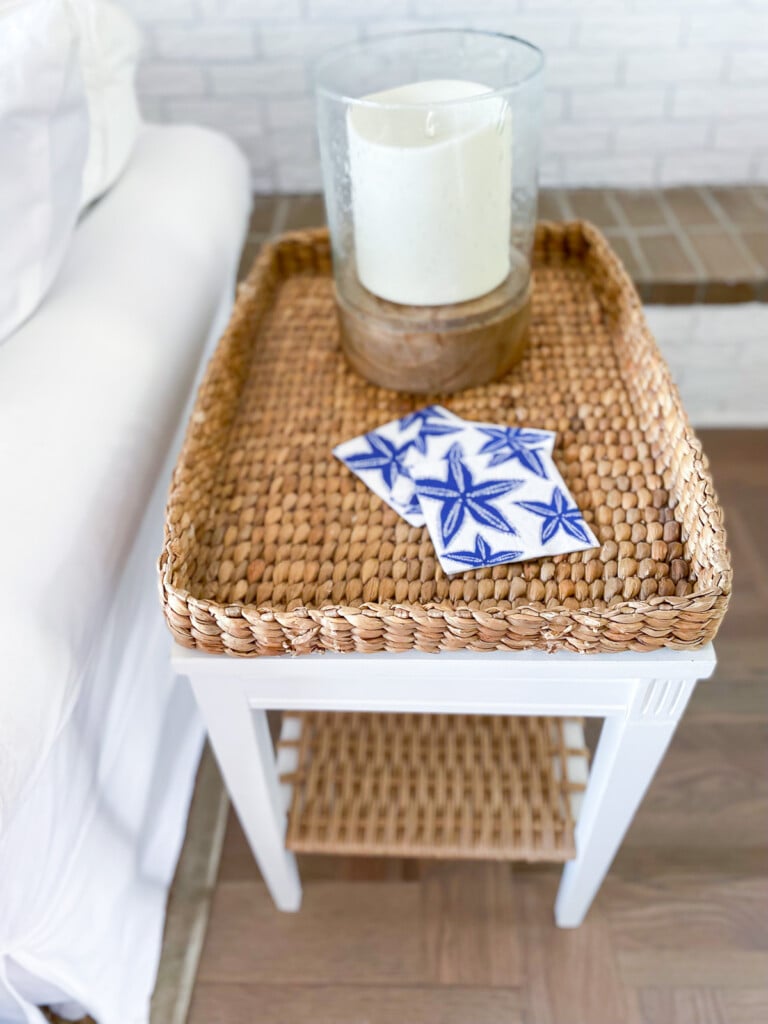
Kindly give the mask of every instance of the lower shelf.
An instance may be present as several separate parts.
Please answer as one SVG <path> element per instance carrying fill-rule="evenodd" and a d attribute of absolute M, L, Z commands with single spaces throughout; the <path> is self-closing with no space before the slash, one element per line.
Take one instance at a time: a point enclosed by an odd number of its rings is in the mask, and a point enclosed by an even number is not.
<path fill-rule="evenodd" d="M 587 776 L 588 755 L 580 720 L 532 717 L 304 712 L 284 715 L 278 758 L 281 780 L 290 789 L 286 846 L 300 852 L 563 862 L 574 856 L 574 824 Z"/>

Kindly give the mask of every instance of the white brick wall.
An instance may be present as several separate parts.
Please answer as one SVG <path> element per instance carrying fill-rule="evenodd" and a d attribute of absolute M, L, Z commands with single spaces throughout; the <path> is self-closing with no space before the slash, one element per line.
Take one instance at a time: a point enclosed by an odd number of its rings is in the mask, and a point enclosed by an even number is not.
<path fill-rule="evenodd" d="M 768 305 L 759 303 L 741 303 L 725 305 L 674 306 L 645 306 L 645 315 L 678 385 L 686 409 L 694 426 L 768 426 L 768 403 L 765 396 L 768 377 Z"/>
<path fill-rule="evenodd" d="M 392 31 L 446 25 L 493 29 L 523 36 L 545 48 L 548 64 L 542 180 L 547 184 L 643 186 L 696 183 L 732 183 L 768 180 L 768 0 L 211 0 L 120 0 L 140 22 L 146 38 L 145 62 L 138 79 L 148 117 L 161 120 L 199 120 L 228 132 L 244 145 L 253 166 L 255 187 L 267 191 L 315 190 L 320 186 L 309 66 L 318 53 L 335 45 Z"/>

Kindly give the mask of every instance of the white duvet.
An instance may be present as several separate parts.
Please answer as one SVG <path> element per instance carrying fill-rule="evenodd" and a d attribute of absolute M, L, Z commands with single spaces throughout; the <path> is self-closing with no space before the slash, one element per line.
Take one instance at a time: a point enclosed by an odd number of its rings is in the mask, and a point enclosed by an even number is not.
<path fill-rule="evenodd" d="M 0 347 L 0 833 L 22 789 L 32 781 L 77 698 L 85 666 L 94 657 L 106 611 L 188 395 L 204 341 L 247 223 L 248 183 L 245 161 L 231 143 L 207 130 L 188 127 L 149 127 L 144 131 L 121 183 L 84 217 L 56 282 L 36 314 Z"/>
<path fill-rule="evenodd" d="M 168 636 L 156 594 L 155 561 L 160 549 L 169 452 L 183 416 L 203 347 L 229 297 L 251 202 L 246 162 L 230 141 L 203 129 L 176 126 L 145 128 L 121 182 L 81 222 L 60 275 L 38 312 L 0 350 L 0 1021 L 43 1021 L 34 1003 L 73 1003 L 105 1024 L 145 1024 L 157 964 L 167 888 L 177 855 L 203 733 L 186 686 L 170 676 Z"/>

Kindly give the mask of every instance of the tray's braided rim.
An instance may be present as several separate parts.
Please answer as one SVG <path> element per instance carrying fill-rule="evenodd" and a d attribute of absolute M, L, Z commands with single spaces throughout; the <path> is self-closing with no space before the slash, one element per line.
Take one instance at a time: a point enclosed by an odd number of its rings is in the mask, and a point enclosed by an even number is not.
<path fill-rule="evenodd" d="M 292 788 L 285 845 L 298 852 L 337 854 L 564 862 L 575 855 L 573 797 L 586 787 L 570 778 L 572 761 L 588 762 L 581 721 L 541 717 L 325 712 L 293 712 L 286 717 L 298 720 L 298 738 L 279 741 L 278 747 L 295 749 L 296 768 L 280 776 Z M 578 747 L 566 739 L 566 724 L 578 727 Z"/>
<path fill-rule="evenodd" d="M 638 295 L 621 263 L 602 234 L 591 224 L 579 221 L 560 224 L 542 222 L 537 226 L 536 249 L 540 260 L 553 251 L 577 254 L 584 262 L 600 295 L 619 304 L 613 334 L 619 355 L 627 361 L 622 371 L 640 407 L 655 395 L 655 406 L 646 411 L 645 434 L 665 460 L 682 518 L 683 537 L 699 588 L 687 595 L 618 601 L 603 609 L 542 606 L 536 602 L 509 609 L 477 609 L 444 601 L 420 604 L 364 602 L 357 606 L 331 604 L 287 610 L 252 604 L 224 604 L 196 597 L 174 581 L 174 548 L 190 524 L 188 515 L 170 516 L 170 509 L 183 510 L 186 497 L 197 492 L 216 470 L 216 444 L 236 415 L 239 383 L 228 366 L 239 327 L 256 324 L 267 310 L 279 281 L 298 272 L 330 272 L 330 255 L 327 229 L 291 232 L 265 245 L 239 290 L 230 322 L 206 370 L 171 482 L 163 548 L 158 563 L 161 600 L 170 631 L 181 645 L 240 656 L 331 651 L 400 651 L 566 649 L 583 653 L 655 650 L 661 648 L 696 649 L 713 639 L 728 605 L 733 580 L 722 515 L 701 444 L 693 431 L 668 368 L 648 328 Z"/>

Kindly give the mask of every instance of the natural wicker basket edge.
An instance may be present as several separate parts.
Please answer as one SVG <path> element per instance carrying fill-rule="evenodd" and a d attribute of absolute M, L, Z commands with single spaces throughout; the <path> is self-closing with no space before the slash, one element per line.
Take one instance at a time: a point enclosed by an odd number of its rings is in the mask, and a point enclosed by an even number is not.
<path fill-rule="evenodd" d="M 701 593 L 710 588 L 730 596 L 732 584 L 732 572 L 721 511 L 703 447 L 693 428 L 670 370 L 648 325 L 641 300 L 626 269 L 606 238 L 596 226 L 586 221 L 573 221 L 561 225 L 551 222 L 540 222 L 539 230 L 551 231 L 561 229 L 567 232 L 577 229 L 588 243 L 587 261 L 599 259 L 602 264 L 611 266 L 614 275 L 610 282 L 622 291 L 623 317 L 614 326 L 614 336 L 627 335 L 644 348 L 646 355 L 656 355 L 653 365 L 658 375 L 660 384 L 652 393 L 663 397 L 668 414 L 672 413 L 679 428 L 679 439 L 692 456 L 689 474 L 698 477 L 704 489 L 704 500 L 694 505 L 690 501 L 691 489 L 680 486 L 679 467 L 667 465 L 673 474 L 669 485 L 678 499 L 678 508 L 691 512 L 704 511 L 716 521 L 707 521 L 712 543 L 707 564 L 698 566 L 697 578 L 707 580 Z M 627 373 L 624 377 L 642 403 L 649 392 L 637 373 Z M 684 539 L 692 554 L 697 554 L 697 546 L 690 544 L 692 521 L 684 522 Z M 656 411 L 656 442 L 661 434 L 660 423 L 663 410 L 659 405 Z M 668 443 L 658 446 L 659 455 L 679 450 Z"/>
<path fill-rule="evenodd" d="M 683 537 L 702 587 L 687 596 L 654 597 L 644 600 L 617 600 L 605 609 L 573 609 L 534 602 L 509 609 L 479 608 L 448 602 L 335 604 L 287 609 L 253 604 L 224 605 L 196 595 L 174 581 L 174 542 L 184 529 L 166 516 L 164 544 L 158 562 L 161 603 L 171 632 L 180 645 L 239 656 L 347 651 L 394 650 L 384 642 L 388 624 L 408 622 L 414 627 L 409 644 L 397 649 L 442 650 L 466 649 L 477 650 L 568 650 L 589 653 L 624 650 L 694 649 L 712 640 L 726 611 L 731 591 L 732 573 L 720 509 L 703 449 L 691 426 L 666 364 L 659 354 L 656 365 L 667 415 L 675 418 L 688 458 L 686 480 L 696 476 L 702 492 L 695 503 L 687 501 L 687 489 L 679 484 L 680 466 L 669 465 L 670 486 L 683 513 Z M 263 315 L 271 289 L 300 262 L 299 254 L 311 248 L 330 267 L 327 229 L 291 232 L 265 245 L 238 291 L 238 297 L 262 297 L 258 310 L 236 303 L 229 326 L 206 371 L 171 482 L 167 510 L 183 501 L 189 485 L 184 478 L 207 457 L 215 461 L 216 440 L 205 443 L 202 425 L 211 410 L 211 399 L 227 339 L 241 322 Z M 645 320 L 642 305 L 623 266 L 598 228 L 583 221 L 561 224 L 541 222 L 537 230 L 537 249 L 551 237 L 572 236 L 586 260 L 598 259 L 611 267 L 614 276 L 605 284 L 622 290 L 623 312 L 614 334 L 630 333 L 647 351 L 658 348 Z M 236 416 L 239 393 L 225 380 L 231 401 L 219 404 L 220 434 Z M 696 562 L 698 543 L 707 541 L 707 563 Z M 195 631 L 180 628 L 179 619 L 198 623 Z M 631 637 L 630 625 L 640 617 L 637 637 Z M 612 637 L 612 628 L 621 625 L 622 639 Z M 430 634 L 442 622 L 440 639 Z M 646 626 L 658 622 L 659 636 Z M 247 634 L 241 645 L 237 633 Z M 663 432 L 660 424 L 656 442 Z"/>
<path fill-rule="evenodd" d="M 243 657 L 290 654 L 395 651 L 383 643 L 387 625 L 409 620 L 414 626 L 413 642 L 401 650 L 541 650 L 549 652 L 563 650 L 584 654 L 624 651 L 646 652 L 661 649 L 696 650 L 714 638 L 727 608 L 729 595 L 713 588 L 684 597 L 654 598 L 644 601 L 621 601 L 604 610 L 573 611 L 562 607 L 542 608 L 539 602 L 510 609 L 482 610 L 464 606 L 446 608 L 437 603 L 420 605 L 364 603 L 355 607 L 332 605 L 316 608 L 300 607 L 287 611 L 249 605 L 223 607 L 170 586 L 165 578 L 167 567 L 164 553 L 160 560 L 161 597 L 170 631 L 181 646 Z M 189 631 L 177 629 L 169 606 L 174 601 L 187 607 L 191 618 L 234 624 L 237 620 L 248 622 L 254 641 L 246 651 L 231 645 L 231 635 L 226 629 L 196 640 Z M 674 623 L 687 614 L 706 613 L 706 626 L 690 638 L 666 634 L 657 641 L 645 634 L 627 641 L 626 628 L 644 611 L 660 622 L 667 617 Z M 436 643 L 427 635 L 419 637 L 418 628 L 434 628 L 435 620 L 445 623 L 451 638 L 471 620 L 481 634 L 459 643 Z M 276 625 L 283 639 L 282 650 L 274 650 L 274 629 L 269 648 L 260 650 L 260 627 Z M 609 635 L 613 626 L 621 626 L 624 636 L 618 641 Z M 370 636 L 364 642 L 353 631 L 362 629 Z"/>

